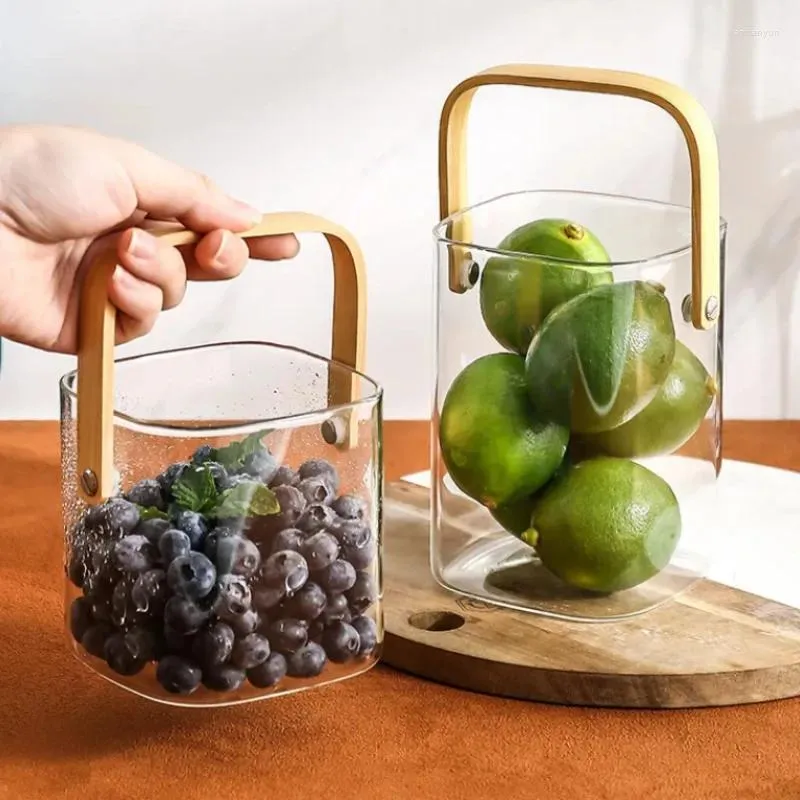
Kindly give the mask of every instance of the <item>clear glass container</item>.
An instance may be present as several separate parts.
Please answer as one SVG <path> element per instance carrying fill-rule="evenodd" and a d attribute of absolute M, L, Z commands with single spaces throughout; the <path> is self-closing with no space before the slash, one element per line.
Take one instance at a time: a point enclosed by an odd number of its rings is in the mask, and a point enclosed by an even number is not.
<path fill-rule="evenodd" d="M 432 428 L 431 569 L 438 583 L 454 592 L 511 608 L 575 620 L 617 619 L 649 610 L 688 588 L 708 572 L 718 546 L 715 494 L 720 465 L 722 345 L 721 317 L 706 331 L 691 325 L 691 208 L 605 194 L 554 190 L 515 192 L 474 205 L 443 220 L 434 230 L 438 261 L 436 300 L 436 394 Z M 725 222 L 720 220 L 721 261 L 724 265 Z"/>
<path fill-rule="evenodd" d="M 263 342 L 236 342 L 200 346 L 116 360 L 112 439 L 118 482 L 112 497 L 98 506 L 87 506 L 77 492 L 76 457 L 78 377 L 76 371 L 61 378 L 63 513 L 65 529 L 66 627 L 77 657 L 93 670 L 119 686 L 153 700 L 180 705 L 213 706 L 240 703 L 302 690 L 355 676 L 373 667 L 380 655 L 383 637 L 381 562 L 381 389 L 369 378 L 340 363 L 295 348 Z M 353 384 L 352 402 L 343 406 L 328 402 L 332 385 Z M 356 433 L 341 446 L 343 427 Z"/>

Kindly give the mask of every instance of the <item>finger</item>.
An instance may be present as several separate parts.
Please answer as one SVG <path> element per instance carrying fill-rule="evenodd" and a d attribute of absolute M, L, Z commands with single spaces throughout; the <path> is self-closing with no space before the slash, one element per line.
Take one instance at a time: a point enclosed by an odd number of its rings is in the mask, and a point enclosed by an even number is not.
<path fill-rule="evenodd" d="M 224 193 L 207 177 L 165 159 L 133 143 L 117 140 L 116 144 L 118 155 L 133 185 L 137 198 L 137 207 L 151 216 L 161 219 L 175 218 L 191 229 L 203 232 L 223 228 L 239 232 L 251 228 L 261 220 L 261 213 L 256 209 Z"/>
<path fill-rule="evenodd" d="M 161 290 L 155 285 L 139 279 L 120 266 L 117 266 L 109 280 L 108 291 L 109 299 L 118 311 L 116 322 L 116 343 L 120 344 L 145 335 L 153 328 L 163 304 L 163 296 Z"/>
<path fill-rule="evenodd" d="M 245 269 L 249 256 L 249 250 L 244 240 L 228 231 L 218 230 L 207 235 L 195 246 L 193 256 L 187 254 L 187 271 L 192 280 L 224 280 L 236 277 Z"/>
<path fill-rule="evenodd" d="M 280 260 L 294 257 L 299 249 L 299 244 L 293 235 L 263 237 L 256 239 L 243 239 L 226 231 L 216 230 L 204 237 L 194 248 L 193 253 L 191 247 L 180 248 L 183 254 L 189 279 L 197 281 L 208 280 L 223 280 L 235 277 L 243 271 L 249 258 L 269 260 Z"/>
<path fill-rule="evenodd" d="M 118 240 L 118 256 L 121 264 L 129 273 L 143 281 L 155 285 L 161 290 L 163 297 L 163 309 L 173 308 L 181 302 L 185 294 L 187 275 L 182 255 L 177 249 L 160 241 L 155 237 L 143 230 L 133 228 L 123 233 Z"/>

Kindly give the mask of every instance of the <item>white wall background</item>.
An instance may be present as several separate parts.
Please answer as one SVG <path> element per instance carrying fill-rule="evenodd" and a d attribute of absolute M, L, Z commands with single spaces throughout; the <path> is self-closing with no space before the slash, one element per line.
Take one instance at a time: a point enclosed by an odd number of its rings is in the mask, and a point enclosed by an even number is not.
<path fill-rule="evenodd" d="M 211 174 L 230 191 L 267 210 L 303 209 L 333 218 L 351 229 L 361 242 L 369 267 L 368 372 L 385 386 L 387 418 L 427 417 L 430 404 L 433 248 L 430 231 L 437 218 L 437 125 L 442 102 L 456 82 L 489 65 L 519 61 L 581 64 L 647 72 L 680 84 L 697 96 L 715 120 L 720 147 L 722 212 L 729 222 L 725 382 L 726 417 L 800 417 L 800 315 L 794 313 L 800 248 L 800 4 L 792 0 L 415 0 L 127 0 L 123 4 L 98 0 L 0 0 L 0 123 L 34 121 L 78 124 L 134 139 L 166 156 Z M 665 113 L 640 103 L 584 95 L 498 88 L 477 95 L 470 127 L 470 202 L 519 188 L 556 187 L 611 191 L 689 203 L 688 163 L 680 133 Z M 193 286 L 183 306 L 163 316 L 153 334 L 119 351 L 130 353 L 222 338 L 267 337 L 327 352 L 331 278 L 322 241 L 304 236 L 302 257 L 295 263 L 254 267 L 232 284 Z M 0 416 L 10 418 L 55 417 L 58 412 L 57 379 L 73 360 L 3 343 Z"/>

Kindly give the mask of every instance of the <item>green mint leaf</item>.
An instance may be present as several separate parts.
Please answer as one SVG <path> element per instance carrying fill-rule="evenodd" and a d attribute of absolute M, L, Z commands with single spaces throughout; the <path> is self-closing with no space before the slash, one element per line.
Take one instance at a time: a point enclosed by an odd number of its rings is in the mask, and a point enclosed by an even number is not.
<path fill-rule="evenodd" d="M 175 503 L 183 509 L 204 513 L 214 508 L 218 501 L 218 495 L 212 473 L 206 464 L 198 467 L 189 466 L 181 474 L 178 480 L 173 484 L 172 493 Z"/>
<path fill-rule="evenodd" d="M 280 505 L 276 496 L 269 488 L 257 481 L 244 481 L 220 494 L 220 503 L 214 511 L 214 517 L 226 519 L 240 517 L 264 516 L 279 513 Z"/>
<path fill-rule="evenodd" d="M 231 443 L 216 450 L 216 461 L 227 469 L 234 467 L 240 466 L 248 456 L 258 451 L 264 447 L 262 440 L 270 431 L 265 430 L 251 434 L 240 441 Z"/>
<path fill-rule="evenodd" d="M 138 506 L 140 520 L 159 519 L 167 519 L 169 518 L 167 513 L 155 507 L 148 507 Z"/>

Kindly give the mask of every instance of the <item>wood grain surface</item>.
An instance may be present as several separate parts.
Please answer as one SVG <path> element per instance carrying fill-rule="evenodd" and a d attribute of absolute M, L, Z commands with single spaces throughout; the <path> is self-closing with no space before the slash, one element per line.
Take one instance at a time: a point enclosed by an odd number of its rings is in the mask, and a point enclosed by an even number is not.
<path fill-rule="evenodd" d="M 775 700 L 800 694 L 800 611 L 709 581 L 702 581 L 672 600 L 648 612 L 622 621 L 595 623 L 568 622 L 499 607 L 446 591 L 435 582 L 428 567 L 429 506 L 427 489 L 406 483 L 390 483 L 385 498 L 384 557 L 385 612 L 387 636 L 383 662 L 417 675 L 461 688 L 528 700 L 578 705 L 650 708 L 704 707 Z M 464 502 L 466 516 L 473 504 Z"/>

